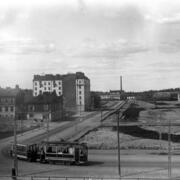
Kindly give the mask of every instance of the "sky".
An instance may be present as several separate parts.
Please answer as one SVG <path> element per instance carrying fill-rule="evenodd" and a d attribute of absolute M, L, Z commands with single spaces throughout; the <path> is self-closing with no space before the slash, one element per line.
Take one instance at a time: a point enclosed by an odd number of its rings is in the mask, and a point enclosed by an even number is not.
<path fill-rule="evenodd" d="M 0 86 L 4 87 L 8 86 L 13 87 L 17 84 L 22 88 L 32 88 L 33 74 L 60 74 L 73 73 L 79 71 L 83 72 L 91 79 L 91 90 L 101 91 L 118 90 L 120 85 L 120 76 L 123 76 L 123 89 L 126 91 L 141 91 L 153 89 L 175 88 L 180 86 L 180 1 L 176 0 L 99 0 L 33 0 L 29 1 L 19 0 L 8 0 L 0 2 Z"/>

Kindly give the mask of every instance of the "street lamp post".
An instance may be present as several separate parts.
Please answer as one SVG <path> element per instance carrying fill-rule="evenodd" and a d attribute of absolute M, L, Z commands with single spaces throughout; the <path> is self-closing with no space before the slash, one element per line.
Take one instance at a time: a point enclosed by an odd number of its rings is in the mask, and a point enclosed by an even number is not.
<path fill-rule="evenodd" d="M 14 156 L 14 166 L 12 170 L 12 175 L 16 180 L 16 178 L 18 175 L 18 166 L 17 151 L 17 129 L 16 114 L 16 109 L 14 105 L 14 112 L 15 110 L 14 116 L 14 120 L 13 118 L 14 122 L 14 145 L 13 149 L 14 153 L 13 152 Z"/>
<path fill-rule="evenodd" d="M 120 142 L 119 129 L 119 111 L 117 114 L 117 134 L 118 148 L 118 173 L 121 178 L 121 170 L 120 157 Z"/>
<path fill-rule="evenodd" d="M 49 141 L 49 117 L 47 117 L 47 141 Z M 49 115 L 49 114 L 48 113 L 48 115 Z"/>
<path fill-rule="evenodd" d="M 171 173 L 172 175 L 171 168 L 171 122 L 169 119 L 168 133 L 168 178 L 171 178 Z"/>
<path fill-rule="evenodd" d="M 101 110 L 101 125 L 102 123 L 103 112 L 101 108 Z"/>
<path fill-rule="evenodd" d="M 79 115 L 80 118 L 80 122 L 81 120 L 81 102 L 80 105 L 80 109 L 79 107 L 80 114 L 79 112 L 80 116 Z"/>

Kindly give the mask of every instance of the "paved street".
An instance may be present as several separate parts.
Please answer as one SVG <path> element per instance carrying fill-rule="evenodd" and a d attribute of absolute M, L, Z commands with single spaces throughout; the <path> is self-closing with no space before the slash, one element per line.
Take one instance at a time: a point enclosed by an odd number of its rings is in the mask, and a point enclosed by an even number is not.
<path fill-rule="evenodd" d="M 82 176 L 80 177 L 87 176 L 111 176 L 115 177 L 118 176 L 117 165 L 117 151 L 101 151 L 89 150 L 89 161 L 87 165 L 79 166 L 67 166 L 60 164 L 48 164 L 30 163 L 22 160 L 18 161 L 19 167 L 19 175 L 38 176 L 49 176 L 47 175 L 56 176 Z M 141 177 L 145 174 L 151 177 L 151 175 L 162 172 L 166 174 L 167 172 L 167 156 L 149 155 L 142 154 L 144 155 L 138 155 L 125 155 L 121 156 L 121 161 L 122 175 L 126 177 L 133 176 L 136 174 L 137 177 Z M 2 175 L 8 175 L 10 171 L 10 167 L 12 167 L 13 163 L 12 159 L 5 157 L 6 161 L 5 164 L 3 160 L 3 168 L 1 168 L 0 173 Z M 176 170 L 180 168 L 180 156 L 174 156 L 172 160 L 173 162 L 173 170 L 177 171 Z"/>

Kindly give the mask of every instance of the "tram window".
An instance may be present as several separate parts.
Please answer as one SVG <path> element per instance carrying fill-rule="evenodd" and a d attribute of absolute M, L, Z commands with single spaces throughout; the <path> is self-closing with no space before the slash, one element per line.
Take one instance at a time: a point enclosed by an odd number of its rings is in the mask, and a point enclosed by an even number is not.
<path fill-rule="evenodd" d="M 80 155 L 84 155 L 85 153 L 83 149 L 80 149 Z"/>
<path fill-rule="evenodd" d="M 26 146 L 17 146 L 17 151 L 26 151 Z"/>
<path fill-rule="evenodd" d="M 52 151 L 52 147 L 48 147 L 47 150 L 47 152 L 51 153 Z"/>
<path fill-rule="evenodd" d="M 63 153 L 68 153 L 68 148 L 64 148 Z"/>
<path fill-rule="evenodd" d="M 57 152 L 61 154 L 63 152 L 63 148 L 58 146 L 57 148 Z"/>
<path fill-rule="evenodd" d="M 71 147 L 69 149 L 69 154 L 74 154 L 74 149 L 75 148 Z"/>
<path fill-rule="evenodd" d="M 47 152 L 50 153 L 56 153 L 56 146 L 51 146 L 47 148 Z"/>

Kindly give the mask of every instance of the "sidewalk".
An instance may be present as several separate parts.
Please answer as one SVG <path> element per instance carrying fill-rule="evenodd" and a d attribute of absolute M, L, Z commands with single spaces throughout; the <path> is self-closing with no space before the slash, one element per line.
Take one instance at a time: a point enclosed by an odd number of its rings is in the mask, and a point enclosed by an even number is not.
<path fill-rule="evenodd" d="M 18 142 L 22 141 L 26 141 L 24 140 L 31 138 L 35 136 L 37 136 L 46 132 L 47 130 L 46 126 L 42 126 L 44 127 L 37 128 L 29 131 L 23 132 L 25 133 L 19 134 L 17 136 L 17 140 Z M 50 122 L 49 125 L 49 130 L 51 130 L 62 126 L 70 122 L 68 122 L 68 121 L 66 122 Z M 14 136 L 10 136 L 12 137 L 8 137 L 0 140 L 0 144 L 4 142 L 8 142 L 13 143 L 14 141 Z"/>

